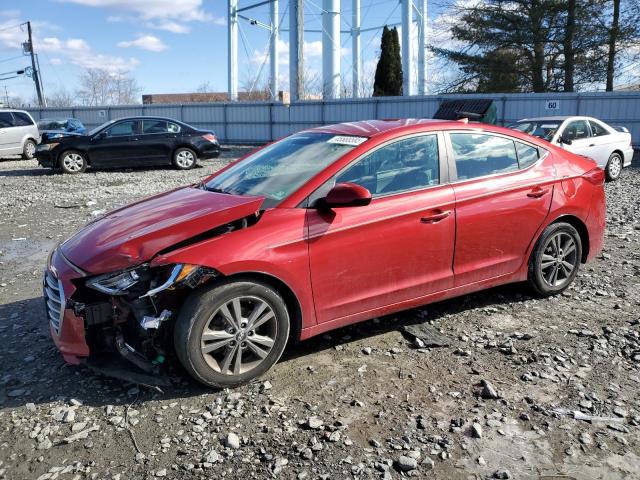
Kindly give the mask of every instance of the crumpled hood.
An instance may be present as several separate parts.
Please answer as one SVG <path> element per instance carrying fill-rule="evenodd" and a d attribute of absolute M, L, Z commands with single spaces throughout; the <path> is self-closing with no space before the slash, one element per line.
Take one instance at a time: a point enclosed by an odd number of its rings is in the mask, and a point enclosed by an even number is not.
<path fill-rule="evenodd" d="M 89 273 L 102 273 L 120 270 L 137 265 L 149 260 L 158 252 L 206 231 L 252 214 L 259 210 L 264 198 L 215 193 L 193 187 L 185 187 L 149 198 L 113 211 L 89 224 L 61 245 L 62 253 L 73 263 Z"/>

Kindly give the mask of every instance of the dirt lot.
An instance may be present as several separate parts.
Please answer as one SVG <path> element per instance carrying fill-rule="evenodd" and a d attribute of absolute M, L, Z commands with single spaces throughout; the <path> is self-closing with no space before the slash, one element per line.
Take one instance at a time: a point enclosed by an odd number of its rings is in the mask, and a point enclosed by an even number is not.
<path fill-rule="evenodd" d="M 34 161 L 5 160 L 0 165 L 0 479 L 101 479 L 118 480 L 168 478 L 400 478 L 406 476 L 426 478 L 611 479 L 640 477 L 640 169 L 627 169 L 619 182 L 607 185 L 608 219 L 605 254 L 582 268 L 576 282 L 564 295 L 544 300 L 532 298 L 521 284 L 504 287 L 339 330 L 288 349 L 281 361 L 261 381 L 232 391 L 206 391 L 175 370 L 172 387 L 159 392 L 95 376 L 83 367 L 66 366 L 51 342 L 40 294 L 42 269 L 49 249 L 96 215 L 141 197 L 193 181 L 214 171 L 239 154 L 235 148 L 219 160 L 202 162 L 203 167 L 187 172 L 159 169 L 63 176 L 40 169 Z M 403 325 L 427 322 L 442 332 L 449 346 L 421 349 L 400 332 Z"/>

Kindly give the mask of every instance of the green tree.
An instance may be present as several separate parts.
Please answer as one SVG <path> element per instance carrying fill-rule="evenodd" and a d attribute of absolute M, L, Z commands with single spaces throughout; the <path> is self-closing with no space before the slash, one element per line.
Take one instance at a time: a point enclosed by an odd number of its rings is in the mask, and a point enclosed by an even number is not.
<path fill-rule="evenodd" d="M 380 57 L 376 69 L 373 96 L 397 96 L 402 95 L 402 89 L 403 77 L 400 53 L 400 47 L 397 28 L 389 29 L 386 25 L 382 31 Z"/>

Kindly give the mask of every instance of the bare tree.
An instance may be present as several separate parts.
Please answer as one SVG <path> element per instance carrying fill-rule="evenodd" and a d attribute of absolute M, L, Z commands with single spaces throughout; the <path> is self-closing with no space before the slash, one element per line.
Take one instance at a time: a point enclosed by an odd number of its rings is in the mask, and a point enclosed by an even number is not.
<path fill-rule="evenodd" d="M 47 95 L 47 107 L 68 107 L 73 106 L 78 104 L 76 95 L 70 92 L 63 87 L 60 89 L 52 93 Z"/>
<path fill-rule="evenodd" d="M 82 104 L 87 106 L 116 105 L 139 103 L 138 96 L 141 90 L 135 79 L 126 73 L 120 73 L 114 74 L 101 69 L 88 69 L 80 76 L 80 87 L 77 92 L 77 96 Z"/>

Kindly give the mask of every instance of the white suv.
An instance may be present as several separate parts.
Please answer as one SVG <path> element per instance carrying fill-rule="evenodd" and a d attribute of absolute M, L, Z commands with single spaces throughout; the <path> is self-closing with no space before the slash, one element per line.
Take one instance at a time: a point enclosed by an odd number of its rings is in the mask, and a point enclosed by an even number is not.
<path fill-rule="evenodd" d="M 21 110 L 0 109 L 0 158 L 12 155 L 21 155 L 25 159 L 31 159 L 35 157 L 36 146 L 40 139 L 38 127 L 29 113 Z"/>

